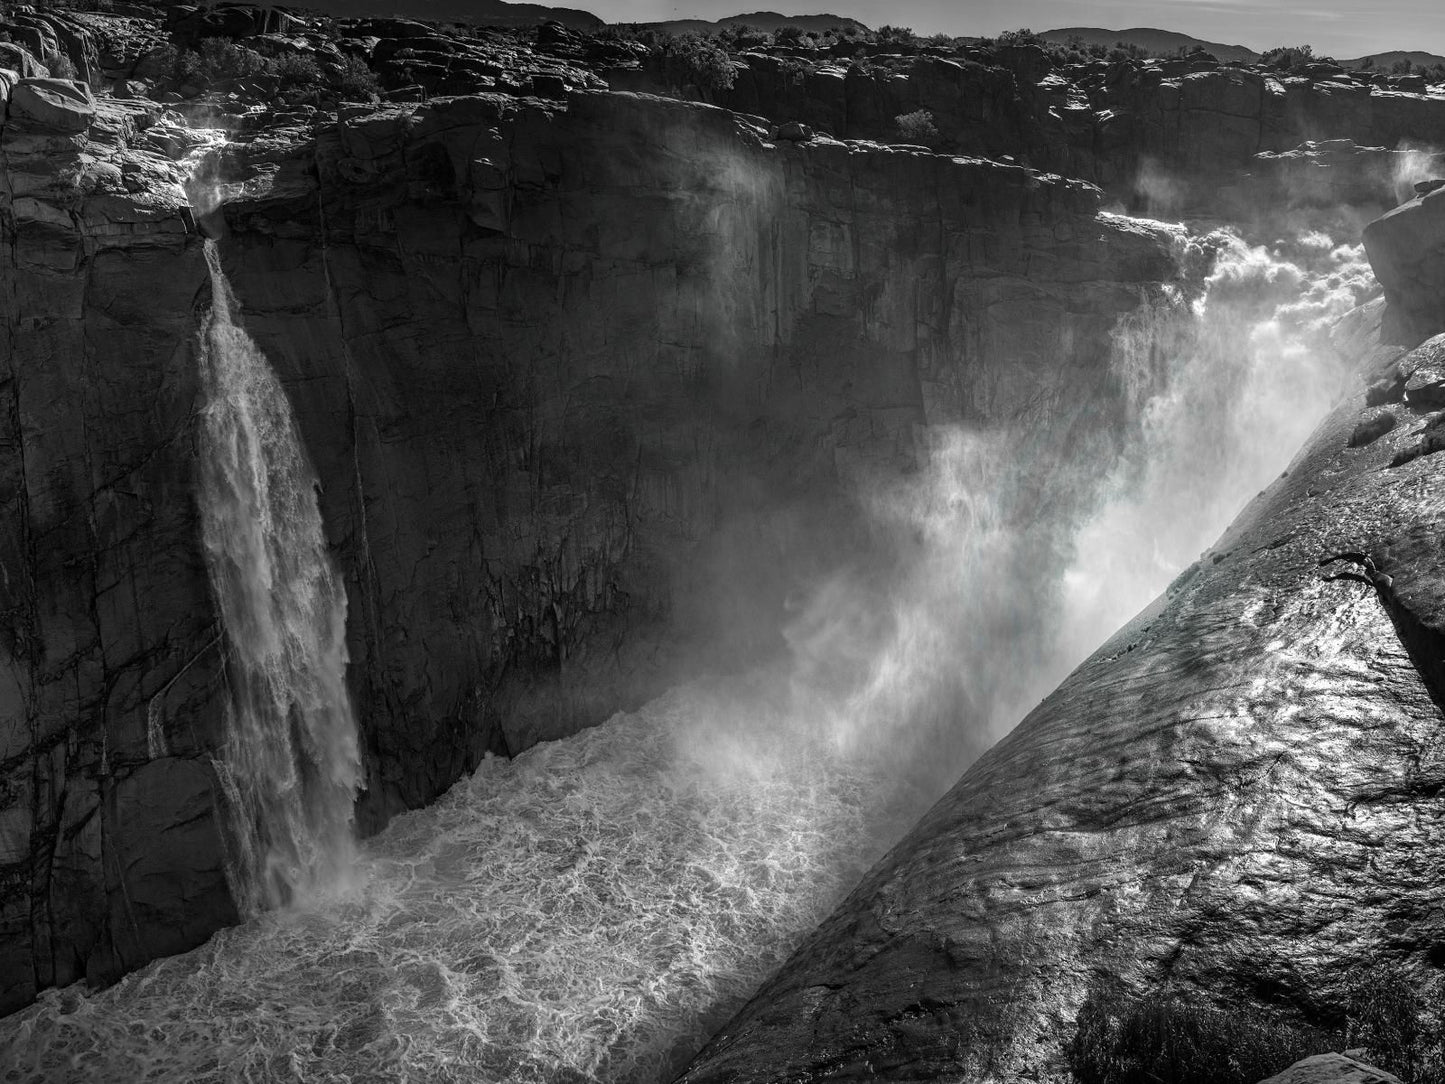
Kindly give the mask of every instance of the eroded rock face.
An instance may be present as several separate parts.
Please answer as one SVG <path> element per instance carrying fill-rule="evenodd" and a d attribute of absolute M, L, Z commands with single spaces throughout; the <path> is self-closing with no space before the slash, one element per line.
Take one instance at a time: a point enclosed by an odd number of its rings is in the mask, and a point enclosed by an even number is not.
<path fill-rule="evenodd" d="M 1125 998 L 1163 986 L 1237 1009 L 1250 1006 L 1316 1021 L 1338 1011 L 1344 983 L 1373 960 L 1392 959 L 1420 978 L 1436 966 L 1443 931 L 1432 888 L 1443 871 L 1437 842 L 1445 826 L 1436 796 L 1445 774 L 1433 735 L 1439 724 L 1444 488 L 1429 456 L 1391 463 L 1435 416 L 1404 403 L 1402 424 L 1360 448 L 1348 439 L 1365 409 L 1361 391 L 1331 416 L 1285 476 L 1248 508 L 1215 547 L 974 766 L 697 1059 L 682 1080 L 1035 1079 L 1060 1072 L 1076 1012 L 1091 990 Z M 1402 351 L 1385 346 L 1374 358 L 1389 366 Z"/>
<path fill-rule="evenodd" d="M 294 387 L 299 416 L 325 486 L 325 514 L 356 582 L 354 663 L 367 680 L 363 727 L 378 745 L 367 809 L 376 819 L 430 798 L 489 747 L 504 753 L 572 730 L 661 685 L 705 645 L 714 665 L 740 665 L 777 651 L 786 585 L 855 544 L 849 478 L 912 469 L 915 426 L 964 419 L 1047 418 L 1078 397 L 1117 412 L 1119 388 L 1105 375 L 1108 330 L 1147 285 L 1173 273 L 1165 236 L 1097 215 L 1098 190 L 1011 167 L 839 142 L 768 143 L 761 132 L 721 110 L 632 95 L 576 95 L 565 110 L 481 96 L 385 110 L 351 111 L 320 142 L 269 140 L 238 148 L 226 167 L 259 178 L 253 192 L 228 205 L 227 271 L 248 308 L 247 325 Z"/>
<path fill-rule="evenodd" d="M 1099 213 L 1098 189 L 1010 166 L 831 140 L 769 144 L 766 132 L 720 109 L 630 95 L 586 94 L 560 106 L 484 95 L 403 106 L 275 115 L 219 157 L 217 180 L 245 186 L 212 220 L 246 325 L 285 381 L 323 487 L 322 514 L 350 593 L 351 682 L 363 729 L 368 784 L 358 814 L 365 828 L 435 797 L 490 749 L 506 754 L 593 723 L 663 687 L 683 664 L 731 668 L 775 653 L 788 590 L 866 543 L 853 506 L 856 478 L 912 470 L 917 426 L 952 420 L 1014 420 L 1039 427 L 1089 401 L 1105 419 L 1125 409 L 1105 359 L 1112 322 L 1174 271 L 1167 234 Z M 84 134 L 7 125 L 1 146 L 13 196 L 5 223 L 17 270 L 4 276 L 9 371 L 7 661 L 3 1004 L 85 975 L 102 981 L 234 919 L 220 864 L 221 796 L 210 762 L 223 734 L 223 642 L 206 584 L 193 499 L 195 317 L 209 302 L 198 236 L 179 184 L 193 140 L 156 106 L 102 98 Z M 1061 456 L 1091 436 L 1062 428 L 1048 439 Z"/>
<path fill-rule="evenodd" d="M 1445 188 L 1436 187 L 1404 203 L 1370 224 L 1364 232 L 1364 241 L 1372 266 L 1390 301 L 1410 331 L 1420 334 L 1432 333 L 1445 329 Z"/>

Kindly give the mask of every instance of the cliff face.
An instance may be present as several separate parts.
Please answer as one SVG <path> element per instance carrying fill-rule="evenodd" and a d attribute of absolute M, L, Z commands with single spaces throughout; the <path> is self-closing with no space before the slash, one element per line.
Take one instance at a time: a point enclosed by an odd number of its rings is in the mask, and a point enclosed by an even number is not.
<path fill-rule="evenodd" d="M 322 484 L 322 513 L 348 588 L 352 688 L 361 720 L 368 782 L 358 814 L 364 828 L 434 797 L 490 749 L 505 753 L 593 722 L 659 688 L 684 664 L 733 668 L 774 651 L 786 592 L 824 566 L 868 549 L 852 506 L 857 478 L 912 470 L 918 426 L 957 419 L 1036 426 L 1052 456 L 1110 437 L 1049 425 L 1084 401 L 1102 423 L 1125 410 L 1105 363 L 1109 328 L 1173 269 L 1166 235 L 1100 213 L 1097 189 L 1011 166 L 832 140 L 785 144 L 724 110 L 623 94 L 581 93 L 560 104 L 482 95 L 392 107 L 274 113 L 219 155 L 217 182 L 243 186 L 210 222 L 250 331 L 284 379 Z M 112 977 L 154 956 L 191 946 L 234 916 L 221 865 L 225 815 L 211 761 L 223 735 L 224 647 L 206 580 L 194 502 L 195 318 L 210 302 L 198 231 L 178 185 L 197 139 L 149 103 L 96 99 L 77 85 L 25 81 L 12 89 L 3 137 L 6 364 L 5 674 L 1 1005 L 15 1007 L 44 985 Z M 62 97 L 59 113 L 22 104 Z"/>
<path fill-rule="evenodd" d="M 1091 993 L 1116 1006 L 1155 988 L 1285 1024 L 1338 1020 L 1348 983 L 1382 960 L 1398 966 L 1411 982 L 1426 983 L 1439 965 L 1441 922 L 1432 900 L 1440 869 L 1442 763 L 1434 739 L 1441 694 L 1440 533 L 1445 502 L 1436 464 L 1440 341 L 1432 339 L 1411 353 L 1380 339 L 1378 305 L 1354 318 L 1348 349 L 1365 361 L 1366 382 L 1323 426 L 1287 472 L 1167 594 L 1107 643 L 964 777 L 694 1063 L 685 1081 L 923 1079 L 1018 1080 L 1060 1075 L 1079 1009 Z"/>

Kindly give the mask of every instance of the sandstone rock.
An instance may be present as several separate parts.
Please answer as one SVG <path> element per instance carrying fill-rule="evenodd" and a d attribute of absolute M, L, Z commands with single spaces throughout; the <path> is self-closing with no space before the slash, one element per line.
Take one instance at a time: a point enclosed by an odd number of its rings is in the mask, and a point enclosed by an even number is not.
<path fill-rule="evenodd" d="M 1421 332 L 1432 333 L 1445 329 L 1445 188 L 1438 188 L 1407 202 L 1366 226 L 1363 237 L 1370 262 L 1392 305 Z"/>
<path fill-rule="evenodd" d="M 80 133 L 88 129 L 96 114 L 96 102 L 88 87 L 81 83 L 69 80 L 45 78 L 21 79 L 11 93 L 10 110 L 12 117 L 34 128 L 62 133 Z"/>
<path fill-rule="evenodd" d="M 1260 1084 L 1401 1084 L 1398 1077 L 1344 1054 L 1336 1053 L 1324 1053 L 1301 1060 L 1280 1073 L 1261 1081 Z"/>

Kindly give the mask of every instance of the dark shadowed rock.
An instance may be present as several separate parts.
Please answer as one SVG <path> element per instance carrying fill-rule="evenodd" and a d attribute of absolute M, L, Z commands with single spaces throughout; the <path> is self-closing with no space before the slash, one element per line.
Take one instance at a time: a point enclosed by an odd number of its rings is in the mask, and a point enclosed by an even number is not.
<path fill-rule="evenodd" d="M 1387 408 L 1381 408 L 1365 414 L 1352 432 L 1349 441 L 1349 447 L 1362 447 L 1368 445 L 1393 429 L 1397 423 L 1397 419 L 1393 411 Z"/>
<path fill-rule="evenodd" d="M 1370 262 L 1392 305 L 1421 333 L 1433 333 L 1445 329 L 1445 188 L 1437 188 L 1407 202 L 1368 225 L 1363 236 Z"/>

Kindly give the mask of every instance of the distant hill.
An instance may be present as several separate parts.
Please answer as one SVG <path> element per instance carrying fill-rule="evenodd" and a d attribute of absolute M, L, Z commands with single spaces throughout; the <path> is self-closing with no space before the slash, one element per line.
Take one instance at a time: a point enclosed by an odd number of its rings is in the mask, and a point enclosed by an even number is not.
<path fill-rule="evenodd" d="M 593 32 L 606 25 L 604 20 L 587 11 L 532 3 L 509 3 L 504 0 L 302 0 L 297 6 L 337 17 L 402 17 L 437 22 L 452 22 L 503 28 L 528 28 L 547 21 L 557 21 L 577 30 Z"/>
<path fill-rule="evenodd" d="M 1135 45 L 1158 57 L 1173 56 L 1182 49 L 1187 52 L 1199 46 L 1221 61 L 1253 62 L 1259 59 L 1260 54 L 1243 46 L 1207 41 L 1186 34 L 1151 28 L 1132 28 L 1118 31 L 1091 27 L 1069 27 L 1042 32 L 1039 36 L 1049 41 L 1062 44 L 1075 37 L 1082 39 L 1087 44 L 1100 44 L 1111 47 L 1120 42 Z"/>
<path fill-rule="evenodd" d="M 789 15 L 768 11 L 724 17 L 715 21 L 694 19 L 672 20 L 640 24 L 649 28 L 663 30 L 674 34 L 693 33 L 714 33 L 721 28 L 739 25 L 748 25 L 773 34 L 780 27 L 789 25 L 796 26 L 806 32 L 811 31 L 821 33 L 830 29 L 846 29 L 850 27 L 860 30 L 869 29 L 856 19 L 831 14 Z"/>
<path fill-rule="evenodd" d="M 1387 71 L 1399 61 L 1408 59 L 1414 67 L 1432 68 L 1438 64 L 1445 64 L 1445 56 L 1421 51 L 1388 51 L 1340 61 L 1344 66 L 1354 68 L 1360 67 L 1368 59 L 1372 60 L 1375 68 Z"/>

